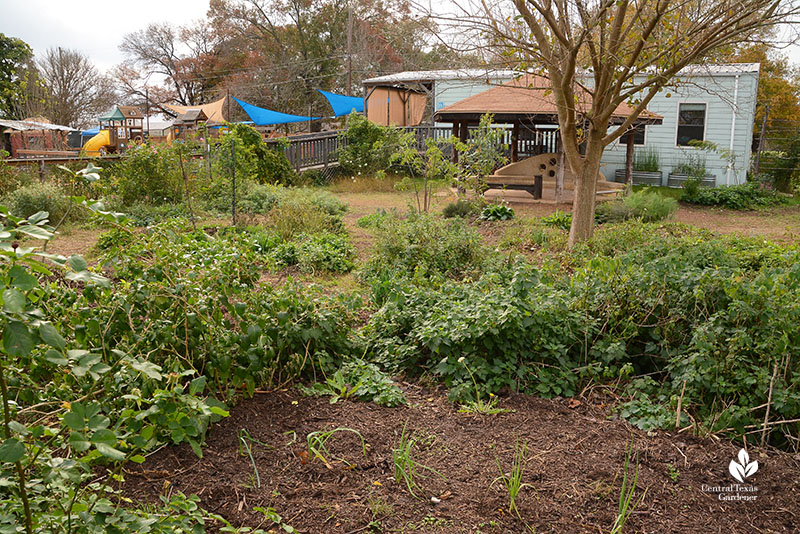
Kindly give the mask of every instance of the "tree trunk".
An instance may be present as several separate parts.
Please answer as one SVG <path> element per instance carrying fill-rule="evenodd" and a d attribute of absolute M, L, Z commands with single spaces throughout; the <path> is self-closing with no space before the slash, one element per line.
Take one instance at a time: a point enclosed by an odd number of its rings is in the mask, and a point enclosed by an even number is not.
<path fill-rule="evenodd" d="M 597 139 L 593 139 L 590 132 L 590 137 L 581 169 L 573 169 L 576 179 L 573 204 L 572 219 L 568 244 L 571 249 L 575 244 L 588 240 L 593 234 L 597 182 L 603 150 L 602 143 Z"/>

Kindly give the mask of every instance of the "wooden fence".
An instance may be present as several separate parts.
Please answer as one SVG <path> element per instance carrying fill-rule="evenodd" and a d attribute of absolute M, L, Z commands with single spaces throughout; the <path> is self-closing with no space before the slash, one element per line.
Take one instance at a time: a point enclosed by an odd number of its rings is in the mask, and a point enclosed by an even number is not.
<path fill-rule="evenodd" d="M 293 167 L 299 172 L 315 169 L 327 170 L 338 165 L 338 151 L 345 146 L 346 140 L 337 131 L 306 134 L 278 139 L 270 139 L 266 141 L 268 145 L 282 149 Z M 521 130 L 519 137 L 518 152 L 520 159 L 544 153 L 556 152 L 558 134 L 557 130 Z M 439 126 L 420 125 L 412 127 L 405 127 L 404 131 L 414 133 L 417 150 L 424 151 L 426 147 L 425 141 L 429 138 L 444 141 L 452 136 L 452 128 Z M 34 163 L 60 163 L 91 158 L 75 156 L 71 157 L 59 154 L 59 157 L 40 157 L 25 159 L 19 158 L 5 161 L 13 164 L 22 165 Z M 502 142 L 507 148 L 507 156 L 510 156 L 512 133 L 511 129 L 504 129 Z M 445 155 L 451 156 L 452 146 L 444 146 Z M 114 159 L 125 156 L 113 155 L 101 159 Z M 470 128 L 469 135 L 473 133 L 476 129 Z"/>

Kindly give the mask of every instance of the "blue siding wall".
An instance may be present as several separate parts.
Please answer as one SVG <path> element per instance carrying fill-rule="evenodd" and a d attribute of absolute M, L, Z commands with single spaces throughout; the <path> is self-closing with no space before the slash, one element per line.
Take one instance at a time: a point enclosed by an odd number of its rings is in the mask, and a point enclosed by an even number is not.
<path fill-rule="evenodd" d="M 753 124 L 757 94 L 758 72 L 741 72 L 737 74 L 727 73 L 704 74 L 682 79 L 682 85 L 672 89 L 666 89 L 657 95 L 648 106 L 648 110 L 663 116 L 663 124 L 647 126 L 645 146 L 636 146 L 635 151 L 650 146 L 657 150 L 660 156 L 660 165 L 665 186 L 667 176 L 679 163 L 688 162 L 692 154 L 705 159 L 707 172 L 715 177 L 716 185 L 744 183 L 750 161 Z M 676 146 L 678 109 L 681 103 L 707 103 L 706 112 L 705 141 L 714 142 L 720 151 L 703 150 L 698 148 Z M 625 169 L 625 151 L 624 138 L 608 146 L 603 159 L 604 164 L 602 171 L 608 180 L 613 180 L 616 169 Z M 734 165 L 729 171 L 728 159 L 718 152 L 731 149 L 731 131 L 735 114 L 733 142 Z"/>

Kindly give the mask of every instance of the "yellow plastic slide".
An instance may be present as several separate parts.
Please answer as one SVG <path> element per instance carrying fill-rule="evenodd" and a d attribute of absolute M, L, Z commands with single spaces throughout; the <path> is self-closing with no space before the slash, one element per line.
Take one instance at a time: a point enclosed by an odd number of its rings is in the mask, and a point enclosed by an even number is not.
<path fill-rule="evenodd" d="M 101 155 L 100 149 L 109 145 L 110 143 L 110 130 L 104 129 L 90 139 L 84 144 L 83 149 L 87 156 L 97 156 Z"/>

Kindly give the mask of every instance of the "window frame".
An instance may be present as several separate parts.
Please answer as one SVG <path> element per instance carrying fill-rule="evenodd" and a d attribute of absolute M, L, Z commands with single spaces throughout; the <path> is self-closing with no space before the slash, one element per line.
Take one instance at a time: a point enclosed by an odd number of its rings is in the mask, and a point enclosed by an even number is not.
<path fill-rule="evenodd" d="M 700 142 L 705 142 L 707 137 L 707 129 L 709 113 L 709 106 L 708 102 L 692 100 L 677 102 L 676 114 L 675 137 L 674 135 L 675 148 L 685 149 L 700 148 L 687 144 L 683 145 L 679 144 L 680 118 L 680 110 L 682 105 L 690 104 L 693 105 L 703 105 L 704 107 L 703 136 Z"/>

